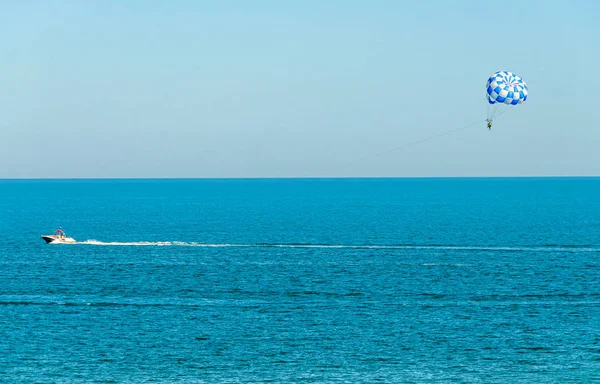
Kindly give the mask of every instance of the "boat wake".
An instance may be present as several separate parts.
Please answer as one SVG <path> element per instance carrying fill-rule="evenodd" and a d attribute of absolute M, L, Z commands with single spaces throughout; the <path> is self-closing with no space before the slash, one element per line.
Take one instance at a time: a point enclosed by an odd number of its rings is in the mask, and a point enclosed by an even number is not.
<path fill-rule="evenodd" d="M 567 245 L 569 246 L 553 245 L 531 246 L 514 247 L 492 246 L 470 246 L 448 245 L 419 245 L 415 244 L 395 245 L 354 245 L 332 244 L 277 244 L 267 243 L 245 244 L 223 243 L 182 242 L 178 241 L 165 241 L 153 242 L 149 241 L 129 242 L 106 242 L 95 240 L 88 240 L 75 243 L 81 245 L 110 246 L 134 246 L 157 247 L 194 247 L 217 248 L 228 248 L 232 247 L 243 248 L 301 248 L 324 249 L 343 249 L 392 250 L 416 250 L 420 249 L 443 250 L 470 251 L 509 252 L 565 252 L 569 253 L 594 252 L 600 252 L 600 248 L 596 247 Z"/>

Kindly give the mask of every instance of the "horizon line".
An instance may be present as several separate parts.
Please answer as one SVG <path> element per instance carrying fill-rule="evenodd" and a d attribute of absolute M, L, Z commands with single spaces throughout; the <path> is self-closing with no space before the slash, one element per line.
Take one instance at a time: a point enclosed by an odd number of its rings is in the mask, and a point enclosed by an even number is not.
<path fill-rule="evenodd" d="M 233 177 L 229 176 L 217 177 L 137 177 L 133 176 L 121 177 L 23 177 L 0 177 L 0 180 L 6 181 L 13 180 L 280 180 L 299 180 L 303 179 L 307 180 L 330 179 L 406 179 L 510 179 L 519 178 L 523 179 L 530 178 L 600 178 L 600 175 L 523 175 L 469 176 L 456 176 L 451 175 L 447 176 L 287 176 Z"/>

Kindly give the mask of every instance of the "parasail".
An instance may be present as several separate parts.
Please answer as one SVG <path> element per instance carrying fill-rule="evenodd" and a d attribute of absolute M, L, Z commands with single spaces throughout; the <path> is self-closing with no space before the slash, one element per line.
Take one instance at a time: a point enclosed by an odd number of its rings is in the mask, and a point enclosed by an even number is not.
<path fill-rule="evenodd" d="M 490 129 L 494 118 L 505 112 L 510 108 L 523 103 L 527 100 L 528 94 L 528 87 L 521 77 L 509 71 L 498 71 L 489 77 L 486 86 L 486 97 L 488 101 L 487 122 Z"/>

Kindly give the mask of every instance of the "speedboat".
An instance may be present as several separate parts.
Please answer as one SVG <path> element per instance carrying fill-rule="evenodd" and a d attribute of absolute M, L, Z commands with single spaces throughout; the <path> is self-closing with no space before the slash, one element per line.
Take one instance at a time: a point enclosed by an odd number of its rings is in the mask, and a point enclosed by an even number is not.
<path fill-rule="evenodd" d="M 70 237 L 68 237 L 62 229 L 57 229 L 59 230 L 56 230 L 54 235 L 43 235 L 41 236 L 43 240 L 47 243 L 76 243 L 76 240 Z"/>

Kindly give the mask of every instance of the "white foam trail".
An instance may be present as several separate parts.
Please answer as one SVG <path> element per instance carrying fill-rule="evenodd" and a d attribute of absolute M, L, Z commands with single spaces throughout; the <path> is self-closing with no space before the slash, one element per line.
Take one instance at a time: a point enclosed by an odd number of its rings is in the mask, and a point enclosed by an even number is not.
<path fill-rule="evenodd" d="M 331 244 L 242 244 L 220 243 L 206 243 L 192 242 L 170 241 L 152 242 L 148 241 L 130 242 L 104 242 L 96 240 L 87 240 L 75 244 L 105 246 L 155 246 L 198 247 L 223 248 L 233 247 L 246 248 L 302 248 L 325 249 L 361 249 L 390 250 L 403 250 L 420 249 L 470 251 L 515 252 L 600 252 L 600 248 L 589 247 L 547 246 L 502 247 L 486 246 L 456 246 L 434 245 L 353 245 Z"/>
<path fill-rule="evenodd" d="M 94 240 L 87 240 L 83 242 L 78 242 L 77 244 L 95 245 L 106 246 L 170 246 L 175 244 L 172 242 L 105 242 Z"/>

